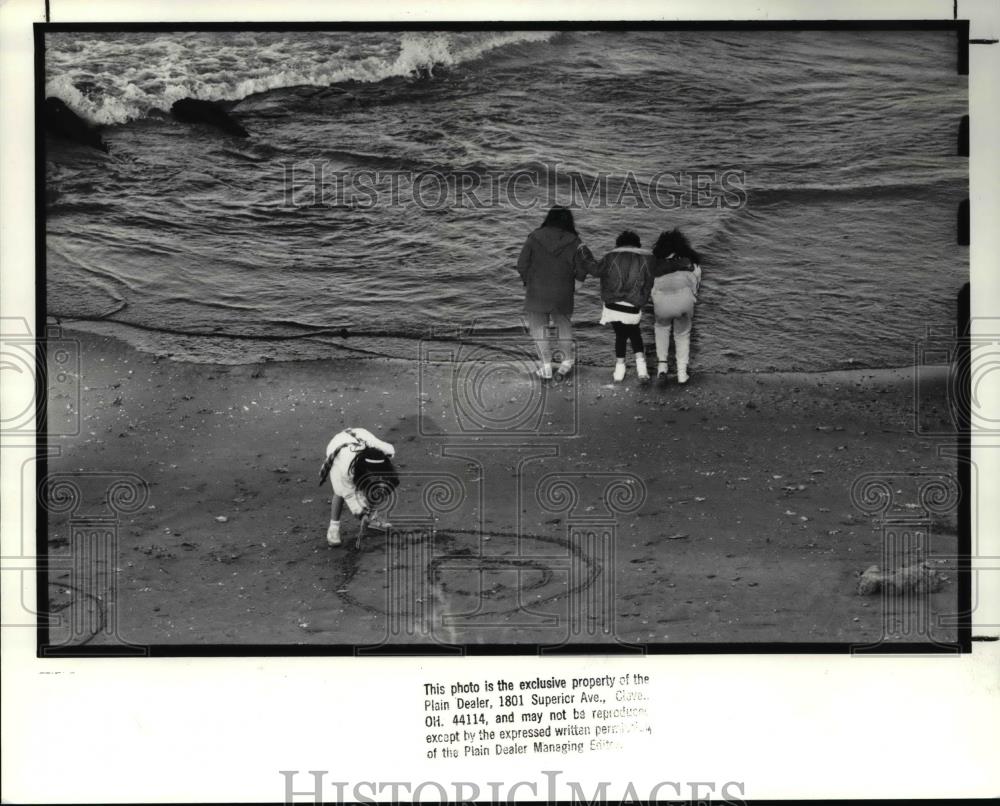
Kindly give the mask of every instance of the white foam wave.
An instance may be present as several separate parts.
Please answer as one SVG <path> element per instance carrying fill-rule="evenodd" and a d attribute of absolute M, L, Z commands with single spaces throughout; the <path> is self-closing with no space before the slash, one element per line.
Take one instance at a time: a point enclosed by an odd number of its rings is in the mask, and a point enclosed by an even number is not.
<path fill-rule="evenodd" d="M 376 82 L 442 66 L 450 67 L 478 59 L 493 50 L 513 44 L 551 40 L 554 32 L 514 32 L 486 33 L 407 33 L 397 40 L 371 39 L 360 43 L 300 36 L 283 39 L 273 35 L 268 39 L 248 37 L 213 44 L 210 34 L 159 35 L 134 42 L 119 39 L 61 40 L 55 35 L 47 50 L 46 96 L 58 96 L 74 111 L 97 125 L 116 125 L 144 117 L 157 110 L 167 113 L 174 102 L 186 97 L 212 101 L 236 101 L 261 92 L 295 86 L 329 86 L 346 81 Z"/>

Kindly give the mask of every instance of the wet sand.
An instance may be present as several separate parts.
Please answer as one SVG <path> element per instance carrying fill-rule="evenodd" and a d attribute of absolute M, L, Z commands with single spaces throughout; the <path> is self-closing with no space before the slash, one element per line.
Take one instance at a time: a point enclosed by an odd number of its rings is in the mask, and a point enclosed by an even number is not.
<path fill-rule="evenodd" d="M 883 559 L 879 524 L 852 503 L 851 486 L 864 473 L 955 474 L 954 460 L 937 455 L 945 440 L 915 436 L 912 370 L 693 375 L 689 385 L 639 386 L 632 371 L 624 384 L 614 387 L 608 370 L 583 366 L 571 381 L 543 386 L 517 367 L 365 359 L 226 366 L 181 363 L 135 351 L 112 337 L 67 331 L 81 343 L 80 401 L 61 384 L 50 393 L 49 416 L 55 431 L 80 433 L 53 437 L 49 473 L 71 477 L 82 491 L 77 509 L 49 514 L 50 606 L 64 619 L 51 633 L 53 643 L 352 645 L 457 643 L 480 644 L 818 642 L 873 643 L 909 603 L 856 595 L 857 574 Z M 395 445 L 403 482 L 391 510 L 392 533 L 370 532 L 356 549 L 357 520 L 345 513 L 342 547 L 325 545 L 331 489 L 316 485 L 325 445 L 335 431 L 363 425 Z M 103 503 L 109 485 L 126 473 L 148 484 L 148 499 L 125 501 L 107 534 L 118 542 L 107 557 L 70 570 L 71 531 L 91 516 L 113 514 Z M 933 553 L 954 553 L 957 519 L 953 510 L 928 521 Z M 919 600 L 929 619 L 956 611 L 955 574 L 946 570 L 944 589 Z M 901 640 L 954 640 L 954 630 L 932 624 L 894 635 Z M 947 419 L 942 369 L 921 408 Z M 913 511 L 919 504 L 914 490 L 900 488 L 895 506 Z"/>

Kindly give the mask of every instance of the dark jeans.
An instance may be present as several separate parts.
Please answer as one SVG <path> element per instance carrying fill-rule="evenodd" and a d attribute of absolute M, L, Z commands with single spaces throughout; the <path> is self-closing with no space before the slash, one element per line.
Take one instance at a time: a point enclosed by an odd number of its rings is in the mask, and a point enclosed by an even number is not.
<path fill-rule="evenodd" d="M 619 322 L 611 322 L 615 333 L 615 354 L 617 358 L 625 358 L 626 354 L 626 341 L 630 342 L 634 353 L 639 354 L 644 352 L 644 348 L 641 335 L 639 324 L 629 325 Z"/>

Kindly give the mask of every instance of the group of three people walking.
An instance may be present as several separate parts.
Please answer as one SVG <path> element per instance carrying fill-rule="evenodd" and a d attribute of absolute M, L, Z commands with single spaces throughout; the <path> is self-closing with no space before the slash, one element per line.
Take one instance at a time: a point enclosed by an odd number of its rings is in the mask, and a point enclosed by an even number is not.
<path fill-rule="evenodd" d="M 618 235 L 615 248 L 598 261 L 578 236 L 571 210 L 556 206 L 549 211 L 541 227 L 529 234 L 516 265 L 526 290 L 524 312 L 528 329 L 537 345 L 541 361 L 537 374 L 545 380 L 553 377 L 553 353 L 548 331 L 554 327 L 561 360 L 554 373 L 561 378 L 571 371 L 575 362 L 571 319 L 574 306 L 575 283 L 591 275 L 600 278 L 602 303 L 600 324 L 611 324 L 615 334 L 615 363 L 612 380 L 619 383 L 625 379 L 627 347 L 632 346 L 638 379 L 644 382 L 649 380 L 640 325 L 644 306 L 652 299 L 659 382 L 666 381 L 671 332 L 675 342 L 677 381 L 685 384 L 688 379 L 691 326 L 701 278 L 700 258 L 678 228 L 661 234 L 652 250 L 643 249 L 638 234 L 627 230 Z"/>

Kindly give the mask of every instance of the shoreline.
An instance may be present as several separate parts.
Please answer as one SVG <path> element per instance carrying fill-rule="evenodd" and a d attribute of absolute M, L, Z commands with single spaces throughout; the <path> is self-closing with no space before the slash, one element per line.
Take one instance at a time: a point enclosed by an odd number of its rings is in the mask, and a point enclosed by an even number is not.
<path fill-rule="evenodd" d="M 151 356 L 112 338 L 83 333 L 78 390 L 50 389 L 50 473 L 138 477 L 149 489 L 142 508 L 118 515 L 116 630 L 123 639 L 138 644 L 293 644 L 633 642 L 873 642 L 902 603 L 856 595 L 857 575 L 883 558 L 879 525 L 852 501 L 852 484 L 872 471 L 905 478 L 954 474 L 954 460 L 937 455 L 941 439 L 913 434 L 913 369 L 695 374 L 686 386 L 610 382 L 610 372 L 584 366 L 562 384 L 480 371 L 489 365 L 423 364 L 405 360 L 269 362 L 233 365 L 193 364 Z M 345 514 L 342 547 L 325 545 L 330 490 L 316 485 L 324 447 L 334 432 L 361 425 L 394 444 L 403 481 L 390 518 L 400 532 L 371 534 L 356 549 L 357 520 Z M 611 601 L 613 629 L 601 631 L 599 620 L 573 624 L 569 605 L 583 595 Z M 958 526 L 953 512 L 928 522 L 934 553 L 954 553 Z M 69 553 L 73 513 L 51 512 L 48 541 L 53 558 Z M 86 608 L 66 572 L 51 572 L 52 608 Z M 927 381 L 925 405 L 947 418 L 944 366 Z M 953 574 L 942 590 L 928 596 L 928 614 L 954 612 L 956 588 Z M 79 511 L 99 511 L 104 495 L 99 485 L 83 490 Z M 900 482 L 899 507 L 915 506 L 920 496 Z M 934 638 L 953 641 L 951 628 L 934 626 Z M 53 631 L 54 642 L 87 640 Z M 91 643 L 113 640 L 101 632 Z"/>
<path fill-rule="evenodd" d="M 220 367 L 297 365 L 315 362 L 364 361 L 382 361 L 412 364 L 417 358 L 376 354 L 346 345 L 338 348 L 363 354 L 357 355 L 332 355 L 286 359 L 272 359 L 267 357 L 239 362 L 197 361 L 167 353 L 159 353 L 137 346 L 121 333 L 112 332 L 115 327 L 136 328 L 132 324 L 117 322 L 106 322 L 113 327 L 102 331 L 103 320 L 88 321 L 71 320 L 67 323 L 61 320 L 57 322 L 50 315 L 48 324 L 59 327 L 63 333 L 77 333 L 87 338 L 112 339 L 128 349 L 157 359 L 185 365 Z M 853 363 L 849 366 L 826 369 L 750 369 L 700 370 L 692 365 L 692 372 L 703 378 L 746 375 L 756 377 L 802 377 L 843 375 L 846 381 L 853 375 L 866 375 L 886 381 L 901 380 L 899 376 L 908 375 L 912 379 L 914 372 L 928 373 L 931 378 L 944 378 L 949 370 L 949 364 L 907 364 L 895 366 L 867 366 Z M 578 363 L 576 367 L 582 367 L 590 372 L 607 370 L 610 374 L 611 365 Z M 425 338 L 404 339 L 416 343 L 424 341 L 446 344 L 461 343 L 459 339 L 450 340 Z M 236 339 L 245 337 L 201 335 L 191 335 L 191 339 L 212 338 Z M 655 360 L 651 358 L 649 366 L 655 384 Z M 673 352 L 670 354 L 670 377 L 674 375 Z M 629 356 L 630 375 L 634 381 L 634 366 Z M 246 341 L 253 341 L 259 337 L 247 336 Z M 647 343 L 647 356 L 652 345 Z M 382 337 L 403 340 L 401 337 Z M 163 333 L 152 328 L 150 332 Z M 435 364 L 448 362 L 430 361 Z"/>

